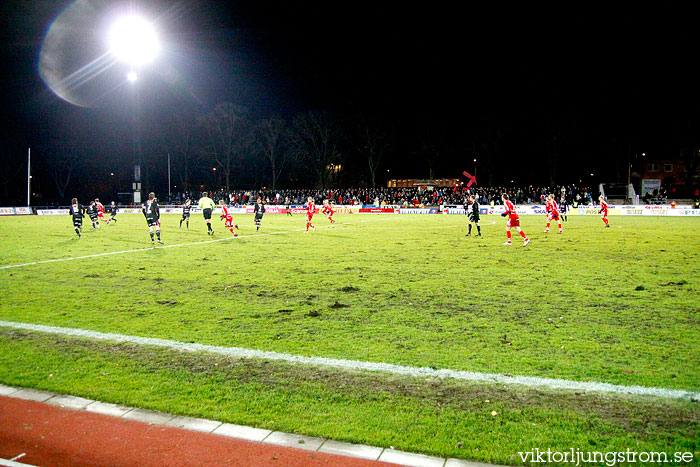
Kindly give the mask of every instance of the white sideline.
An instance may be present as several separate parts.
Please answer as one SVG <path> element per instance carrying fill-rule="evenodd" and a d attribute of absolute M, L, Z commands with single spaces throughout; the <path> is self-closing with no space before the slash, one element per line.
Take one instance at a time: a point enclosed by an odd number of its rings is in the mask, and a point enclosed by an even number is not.
<path fill-rule="evenodd" d="M 0 266 L 0 270 L 43 264 L 77 260 L 106 256 L 124 254 L 145 251 L 152 251 L 154 247 L 136 249 L 102 253 L 75 257 L 50 259 L 12 265 Z M 179 244 L 166 245 L 155 247 L 157 249 L 199 245 L 245 238 L 252 238 L 265 236 L 285 234 L 307 230 L 304 228 L 301 229 L 297 229 L 273 232 L 259 234 L 249 235 L 228 236 L 212 240 Z M 315 228 L 320 229 L 370 222 L 368 219 L 355 222 L 336 223 L 332 225 L 318 226 Z M 384 217 L 383 219 L 388 219 L 397 218 L 397 217 Z"/>
<path fill-rule="evenodd" d="M 0 320 L 0 327 L 5 327 L 54 334 L 117 342 L 126 342 L 163 347 L 180 351 L 213 353 L 236 358 L 251 358 L 281 361 L 311 365 L 318 365 L 342 369 L 363 370 L 419 377 L 451 378 L 459 380 L 531 387 L 540 387 L 561 390 L 589 391 L 659 397 L 669 399 L 680 399 L 700 401 L 700 392 L 674 389 L 638 386 L 628 386 L 599 382 L 590 382 L 548 378 L 452 370 L 448 369 L 435 369 L 424 367 L 414 367 L 392 364 L 320 357 L 308 357 L 290 354 L 233 347 L 216 346 L 119 334 L 6 321 Z"/>

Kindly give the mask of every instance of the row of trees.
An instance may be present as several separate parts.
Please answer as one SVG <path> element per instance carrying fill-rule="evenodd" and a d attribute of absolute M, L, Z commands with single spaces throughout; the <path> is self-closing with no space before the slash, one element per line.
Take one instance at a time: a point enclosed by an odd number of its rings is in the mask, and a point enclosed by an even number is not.
<path fill-rule="evenodd" d="M 222 187 L 229 191 L 238 175 L 243 173 L 254 178 L 258 185 L 264 185 L 272 189 L 278 188 L 281 180 L 300 181 L 322 188 L 339 183 L 340 168 L 344 167 L 350 154 L 355 162 L 364 161 L 367 185 L 375 187 L 379 181 L 377 175 L 382 159 L 393 144 L 390 130 L 362 117 L 350 121 L 330 112 L 301 112 L 288 121 L 277 114 L 254 120 L 244 108 L 230 103 L 221 103 L 209 112 L 201 115 L 183 114 L 174 118 L 175 132 L 170 127 L 162 140 L 162 149 L 170 155 L 181 187 L 186 191 L 190 189 L 202 168 L 220 171 Z"/>
<path fill-rule="evenodd" d="M 163 198 L 169 189 L 168 176 L 172 177 L 173 192 L 197 192 L 202 187 L 231 189 L 250 188 L 324 188 L 332 186 L 377 187 L 385 184 L 387 178 L 418 178 L 455 177 L 470 167 L 465 162 L 473 157 L 481 157 L 480 178 L 489 183 L 495 167 L 490 161 L 497 159 L 499 132 L 493 132 L 468 144 L 458 138 L 449 139 L 450 127 L 428 117 L 408 123 L 365 114 L 343 115 L 328 111 L 302 111 L 290 117 L 279 115 L 255 116 L 248 109 L 225 101 L 205 111 L 187 105 L 174 111 L 150 116 L 136 113 L 132 120 L 93 120 L 86 116 L 80 121 L 57 121 L 30 137 L 32 149 L 32 192 L 37 204 L 66 203 L 72 196 L 89 197 L 99 194 L 114 199 L 120 191 L 127 200 L 134 179 L 133 166 L 141 166 L 142 191 L 155 191 Z M 20 202 L 26 192 L 26 158 L 21 154 L 26 149 L 19 147 L 0 152 L 6 176 L 0 178 L 0 196 Z"/>

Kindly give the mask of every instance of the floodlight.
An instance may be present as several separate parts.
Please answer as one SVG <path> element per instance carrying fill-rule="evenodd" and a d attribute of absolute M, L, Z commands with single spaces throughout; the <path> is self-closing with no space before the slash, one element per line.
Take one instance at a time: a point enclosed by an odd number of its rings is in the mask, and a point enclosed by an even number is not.
<path fill-rule="evenodd" d="M 155 31 L 152 25 L 143 18 L 136 16 L 125 16 L 116 20 L 111 29 L 109 37 L 110 49 L 113 55 L 119 60 L 134 66 L 145 64 L 150 62 L 154 59 L 158 52 L 159 46 Z"/>
<path fill-rule="evenodd" d="M 133 71 L 130 71 L 127 75 L 127 80 L 132 83 L 136 81 L 138 77 L 137 78 L 137 74 Z"/>

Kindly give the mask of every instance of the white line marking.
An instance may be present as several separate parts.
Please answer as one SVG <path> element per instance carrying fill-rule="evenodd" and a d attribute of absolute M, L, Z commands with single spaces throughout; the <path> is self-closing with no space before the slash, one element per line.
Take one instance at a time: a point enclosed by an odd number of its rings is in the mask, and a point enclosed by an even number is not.
<path fill-rule="evenodd" d="M 418 367 L 413 367 L 400 365 L 320 357 L 309 357 L 269 351 L 181 342 L 156 338 L 151 338 L 68 328 L 4 321 L 0 321 L 0 327 L 5 327 L 24 330 L 107 341 L 126 342 L 162 347 L 180 351 L 213 353 L 235 358 L 249 358 L 281 361 L 298 364 L 317 365 L 342 369 L 363 370 L 419 377 L 451 378 L 460 380 L 532 387 L 545 387 L 550 389 L 588 391 L 662 397 L 660 398 L 700 401 L 700 392 L 684 390 L 651 387 L 615 385 L 610 383 L 577 381 L 549 378 L 510 375 Z"/>
<path fill-rule="evenodd" d="M 212 240 L 179 244 L 167 245 L 156 247 L 143 248 L 101 253 L 92 255 L 88 255 L 76 257 L 49 259 L 19 264 L 0 266 L 0 270 L 43 264 L 69 261 L 130 253 L 146 251 L 151 251 L 154 249 L 171 248 L 200 245 L 224 241 L 246 238 L 253 238 L 265 236 L 285 234 L 296 232 L 304 231 L 305 227 L 301 229 L 297 229 L 250 235 L 239 235 L 235 237 L 229 236 Z M 370 222 L 368 219 L 355 222 L 336 223 L 332 225 L 318 226 L 315 228 L 320 229 L 333 227 L 337 227 L 362 223 Z M 386 217 L 381 220 L 397 218 L 398 217 Z M 373 220 L 380 220 L 378 218 Z"/>
<path fill-rule="evenodd" d="M 9 460 L 0 458 L 0 466 L 7 467 L 35 467 L 35 466 L 27 464 L 17 462 L 13 460 Z"/>
<path fill-rule="evenodd" d="M 15 461 L 20 458 L 25 456 L 26 454 L 27 453 L 22 453 L 20 454 L 15 457 L 9 460 L 11 461 Z"/>

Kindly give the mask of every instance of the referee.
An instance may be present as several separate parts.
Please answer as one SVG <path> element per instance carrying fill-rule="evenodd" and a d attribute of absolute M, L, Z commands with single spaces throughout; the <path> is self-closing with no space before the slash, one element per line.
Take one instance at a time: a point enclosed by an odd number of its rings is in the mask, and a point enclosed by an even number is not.
<path fill-rule="evenodd" d="M 211 225 L 211 219 L 214 206 L 214 201 L 208 196 L 206 192 L 203 192 L 201 197 L 199 201 L 198 207 L 203 210 L 203 215 L 205 220 L 207 224 L 208 231 L 208 235 L 213 235 L 214 232 Z"/>

